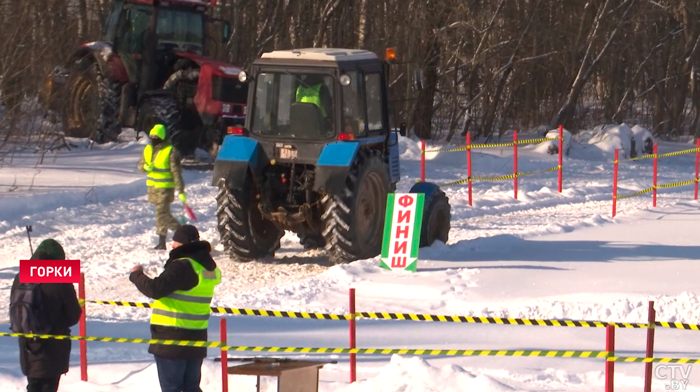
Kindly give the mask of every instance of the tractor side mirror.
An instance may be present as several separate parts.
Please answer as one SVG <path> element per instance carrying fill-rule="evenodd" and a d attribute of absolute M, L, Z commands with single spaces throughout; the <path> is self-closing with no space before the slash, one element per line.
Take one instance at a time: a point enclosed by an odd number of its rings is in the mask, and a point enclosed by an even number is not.
<path fill-rule="evenodd" d="M 424 74 L 422 69 L 417 67 L 414 71 L 414 88 L 418 91 L 422 91 L 424 87 Z"/>
<path fill-rule="evenodd" d="M 228 43 L 231 37 L 231 26 L 230 22 L 226 21 L 224 21 L 223 29 L 222 42 L 224 44 Z"/>
<path fill-rule="evenodd" d="M 404 137 L 406 137 L 407 133 L 407 124 L 405 123 L 401 123 L 399 129 L 399 134 Z"/>

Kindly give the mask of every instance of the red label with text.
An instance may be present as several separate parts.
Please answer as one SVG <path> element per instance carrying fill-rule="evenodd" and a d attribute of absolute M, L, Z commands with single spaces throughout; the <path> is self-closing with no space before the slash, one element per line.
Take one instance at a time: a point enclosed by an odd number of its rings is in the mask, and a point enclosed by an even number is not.
<path fill-rule="evenodd" d="M 80 260 L 20 260 L 20 268 L 19 279 L 20 283 L 80 283 Z"/>

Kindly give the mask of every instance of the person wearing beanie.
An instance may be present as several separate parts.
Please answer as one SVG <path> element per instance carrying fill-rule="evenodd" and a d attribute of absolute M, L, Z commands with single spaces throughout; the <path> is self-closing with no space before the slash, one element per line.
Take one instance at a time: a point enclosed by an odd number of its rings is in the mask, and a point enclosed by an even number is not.
<path fill-rule="evenodd" d="M 199 231 L 193 225 L 181 225 L 173 235 L 172 250 L 161 274 L 154 278 L 147 277 L 140 265 L 133 266 L 129 279 L 141 293 L 154 300 L 150 325 L 152 339 L 200 341 L 207 341 L 211 301 L 213 297 L 215 288 L 221 281 L 221 273 L 210 254 L 211 246 L 209 242 L 200 239 Z M 200 392 L 201 368 L 203 361 L 207 354 L 207 349 L 203 347 L 171 346 L 153 344 L 149 346 L 148 352 L 154 355 L 162 392 Z"/>
<path fill-rule="evenodd" d="M 161 250 L 166 250 L 166 238 L 168 229 L 175 231 L 180 225 L 176 218 L 171 213 L 170 206 L 175 200 L 175 190 L 177 190 L 179 199 L 184 203 L 187 199 L 184 189 L 184 182 L 182 178 L 181 161 L 181 156 L 179 152 L 167 139 L 165 126 L 157 123 L 149 132 L 151 143 L 146 146 L 138 165 L 140 171 L 147 173 L 148 201 L 155 205 L 156 215 L 156 233 L 160 240 L 154 249 Z"/>
<path fill-rule="evenodd" d="M 69 369 L 69 360 L 71 349 L 71 340 L 43 339 L 31 339 L 19 337 L 20 364 L 22 372 L 27 378 L 27 392 L 57 392 L 61 375 L 67 373 Z M 73 284 L 67 283 L 43 283 L 39 285 L 48 322 L 52 326 L 49 334 L 58 335 L 71 335 L 70 327 L 77 324 L 82 313 Z M 66 260 L 65 252 L 61 245 L 53 239 L 48 239 L 41 242 L 31 257 L 31 260 Z M 19 289 L 19 273 L 14 279 L 11 290 L 11 298 L 15 298 L 15 294 Z"/>

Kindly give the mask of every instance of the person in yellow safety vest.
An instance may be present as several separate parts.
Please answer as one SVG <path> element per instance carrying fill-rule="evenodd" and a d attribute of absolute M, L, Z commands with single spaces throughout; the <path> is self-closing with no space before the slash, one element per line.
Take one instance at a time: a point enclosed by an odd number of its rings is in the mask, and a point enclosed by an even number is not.
<path fill-rule="evenodd" d="M 166 128 L 161 124 L 156 124 L 149 133 L 152 142 L 145 147 L 137 168 L 141 171 L 147 173 L 148 200 L 151 204 L 155 204 L 156 214 L 156 232 L 160 240 L 154 249 L 161 250 L 166 250 L 166 238 L 168 230 L 177 230 L 180 224 L 170 211 L 170 205 L 174 202 L 175 190 L 179 192 L 179 199 L 183 204 L 187 201 L 181 169 L 181 156 L 178 150 L 166 141 Z"/>
<path fill-rule="evenodd" d="M 307 103 L 311 103 L 319 107 L 322 116 L 325 120 L 329 119 L 330 112 L 332 109 L 332 99 L 327 87 L 324 83 L 323 79 L 320 75 L 312 74 L 307 76 L 305 80 L 299 85 L 296 91 L 296 102 Z"/>
<path fill-rule="evenodd" d="M 140 265 L 134 266 L 129 278 L 140 292 L 156 301 L 151 305 L 152 313 L 150 324 L 152 339 L 191 341 L 207 341 L 211 302 L 217 285 L 221 282 L 221 272 L 210 254 L 211 244 L 200 239 L 198 230 L 193 225 L 183 225 L 174 233 L 172 250 L 161 274 L 153 279 L 147 276 Z M 201 368 L 203 361 L 207 354 L 207 347 L 150 344 L 148 352 L 154 355 L 162 392 L 200 392 Z"/>

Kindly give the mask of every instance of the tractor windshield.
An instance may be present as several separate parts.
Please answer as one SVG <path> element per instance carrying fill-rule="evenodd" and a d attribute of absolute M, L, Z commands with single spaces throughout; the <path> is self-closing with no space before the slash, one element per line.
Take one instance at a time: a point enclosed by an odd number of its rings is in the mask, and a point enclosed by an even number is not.
<path fill-rule="evenodd" d="M 275 72 L 262 72 L 257 75 L 254 99 L 252 107 L 251 132 L 262 135 L 309 139 L 326 139 L 335 136 L 333 125 L 334 77 L 326 74 Z"/>
<path fill-rule="evenodd" d="M 190 10 L 172 9 L 159 9 L 157 28 L 158 42 L 158 49 L 187 51 L 203 55 L 205 21 L 203 13 Z M 134 5 L 129 8 L 120 21 L 115 44 L 120 50 L 131 54 L 141 54 L 144 48 L 145 39 L 152 11 L 149 6 Z"/>
<path fill-rule="evenodd" d="M 158 17 L 157 33 L 159 38 L 159 46 L 164 46 L 168 47 L 178 45 L 174 49 L 185 51 L 194 52 L 198 54 L 203 54 L 204 32 L 204 14 L 197 12 L 172 10 L 168 9 L 160 9 Z"/>

